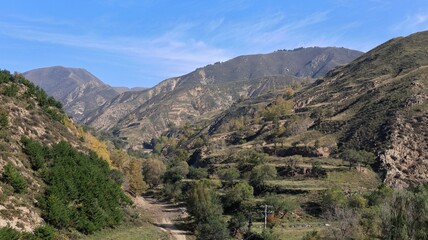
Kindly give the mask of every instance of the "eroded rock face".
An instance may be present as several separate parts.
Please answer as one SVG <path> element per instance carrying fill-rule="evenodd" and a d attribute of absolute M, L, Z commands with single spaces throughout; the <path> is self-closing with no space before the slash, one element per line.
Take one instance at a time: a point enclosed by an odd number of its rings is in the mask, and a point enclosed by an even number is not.
<path fill-rule="evenodd" d="M 423 182 L 428 182 L 428 114 L 426 111 L 420 113 L 415 116 L 400 116 L 394 125 L 391 137 L 391 147 L 387 149 L 384 153 L 380 155 L 381 167 L 385 174 L 384 179 L 385 182 L 393 186 L 400 188 L 406 187 Z M 413 108 L 419 105 L 423 105 L 428 103 L 426 95 L 414 98 L 420 100 L 415 102 L 408 107 Z"/>

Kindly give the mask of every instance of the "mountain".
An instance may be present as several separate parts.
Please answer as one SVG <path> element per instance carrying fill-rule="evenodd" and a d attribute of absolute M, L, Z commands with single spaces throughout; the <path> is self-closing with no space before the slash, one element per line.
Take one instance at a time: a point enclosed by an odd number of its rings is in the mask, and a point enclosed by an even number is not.
<path fill-rule="evenodd" d="M 148 88 L 142 87 L 131 87 L 133 88 L 125 87 L 114 87 L 112 88 L 120 94 L 128 91 L 141 91 L 146 89 Z"/>
<path fill-rule="evenodd" d="M 347 65 L 336 68 L 311 84 L 295 92 L 293 96 L 286 89 L 247 99 L 233 105 L 209 121 L 195 123 L 189 128 L 170 129 L 165 135 L 176 139 L 178 145 L 190 151 L 198 152 L 193 163 L 200 166 L 218 166 L 220 159 L 229 159 L 221 154 L 229 154 L 238 150 L 223 150 L 232 147 L 236 149 L 256 149 L 263 145 L 263 152 L 273 156 L 286 157 L 301 156 L 326 162 L 325 158 L 331 156 L 338 158 L 340 153 L 352 150 L 373 153 L 376 159 L 372 166 L 380 173 L 384 182 L 394 187 L 406 187 L 428 182 L 428 31 L 393 39 L 362 55 Z M 362 160 L 366 161 L 369 157 L 365 156 Z M 280 110 L 289 108 L 288 112 Z M 333 165 L 336 160 L 330 160 Z"/>
<path fill-rule="evenodd" d="M 143 222 L 135 213 L 138 209 L 132 207 L 132 218 L 130 207 L 132 196 L 138 196 L 145 187 L 142 175 L 142 159 L 130 156 L 118 149 L 111 149 L 90 133 L 75 125 L 62 109 L 62 104 L 33 83 L 17 73 L 13 74 L 6 70 L 0 70 L 0 148 L 0 239 L 80 239 L 93 232 L 123 224 L 128 228 L 133 226 L 141 228 L 144 224 L 148 231 L 158 232 L 155 227 Z"/>
<path fill-rule="evenodd" d="M 142 142 L 150 140 L 153 136 L 158 136 L 169 126 L 175 125 L 180 126 L 201 119 L 208 119 L 225 109 L 238 100 L 256 96 L 307 80 L 323 75 L 335 67 L 346 64 L 362 54 L 360 52 L 343 48 L 301 48 L 289 51 L 283 50 L 267 54 L 240 56 L 225 62 L 209 65 L 182 76 L 165 80 L 152 88 L 137 92 L 126 92 L 113 99 L 86 117 L 81 121 L 96 129 L 110 131 L 128 143 L 127 147 L 138 149 L 142 148 Z"/>
<path fill-rule="evenodd" d="M 313 86 L 298 94 L 297 98 L 296 110 L 300 112 L 320 110 L 326 115 L 312 127 L 324 133 L 333 133 L 338 134 L 339 147 L 344 148 L 363 149 L 375 152 L 378 156 L 380 169 L 386 182 L 395 186 L 405 186 L 428 181 L 428 110 L 428 32 L 421 32 L 405 37 L 395 38 L 379 46 L 360 57 L 348 65 L 334 70 L 327 74 L 326 78 L 316 81 Z"/>
<path fill-rule="evenodd" d="M 65 112 L 78 122 L 84 117 L 91 112 L 108 101 L 120 94 L 115 89 L 104 83 L 96 77 L 84 69 L 76 68 L 69 68 L 57 66 L 31 70 L 23 73 L 24 77 L 28 79 L 46 91 L 51 96 L 58 100 L 63 104 Z"/>

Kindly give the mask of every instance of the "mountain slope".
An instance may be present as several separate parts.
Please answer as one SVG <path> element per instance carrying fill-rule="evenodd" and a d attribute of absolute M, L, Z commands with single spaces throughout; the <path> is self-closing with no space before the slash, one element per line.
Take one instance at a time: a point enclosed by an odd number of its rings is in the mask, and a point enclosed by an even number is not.
<path fill-rule="evenodd" d="M 0 78 L 0 139 L 0 227 L 2 239 L 13 239 L 6 233 L 13 228 L 21 231 L 30 232 L 36 229 L 42 231 L 47 228 L 53 234 L 51 226 L 62 231 L 56 236 L 61 239 L 63 234 L 71 234 L 70 238 L 77 238 L 78 232 L 88 234 L 98 230 L 120 224 L 123 218 L 124 209 L 130 201 L 125 195 L 124 191 L 135 192 L 139 183 L 143 184 L 139 160 L 131 158 L 123 152 L 119 150 L 114 153 L 109 152 L 106 145 L 81 128 L 76 127 L 61 109 L 61 103 L 46 94 L 41 88 L 36 86 L 20 74 L 11 75 L 7 70 L 1 70 Z M 133 169 L 135 174 L 121 174 L 122 168 Z M 118 162 L 119 154 L 121 166 L 115 166 L 115 171 L 110 168 L 114 162 Z M 129 183 L 122 189 L 118 178 Z M 51 238 L 44 235 L 43 239 Z M 47 223 L 50 227 L 43 227 Z M 117 176 L 113 177 L 113 171 Z"/>
<path fill-rule="evenodd" d="M 204 138 L 205 147 L 198 162 L 206 164 L 221 158 L 217 154 L 223 150 L 216 150 L 217 155 L 210 153 L 210 148 L 233 144 L 240 148 L 256 148 L 262 146 L 265 153 L 284 157 L 298 155 L 311 158 L 332 155 L 338 157 L 340 153 L 350 149 L 374 153 L 378 161 L 373 165 L 381 174 L 385 182 L 396 187 L 404 187 L 428 182 L 428 32 L 423 32 L 390 40 L 358 58 L 349 64 L 330 71 L 325 77 L 317 80 L 312 84 L 296 92 L 293 97 L 283 90 L 246 100 L 233 106 L 219 115 L 212 122 L 194 124 L 197 131 L 194 135 L 187 136 L 188 140 L 179 144 L 186 148 L 200 148 L 200 144 L 194 144 Z M 279 103 L 278 96 L 294 103 L 293 113 L 278 113 L 273 118 L 266 114 Z M 185 129 L 168 131 L 168 135 L 180 139 L 190 131 Z"/>
<path fill-rule="evenodd" d="M 166 80 L 154 87 L 140 92 L 126 92 L 109 102 L 82 121 L 99 130 L 110 130 L 114 129 L 116 134 L 129 143 L 128 147 L 141 148 L 141 144 L 154 136 L 158 136 L 170 125 L 182 125 L 189 122 L 201 119 L 207 119 L 225 109 L 239 99 L 255 96 L 274 90 L 284 88 L 293 83 L 297 83 L 309 78 L 321 76 L 336 66 L 345 64 L 359 56 L 360 52 L 342 48 L 303 48 L 290 51 L 279 51 L 269 54 L 242 56 L 233 59 L 226 62 L 209 65 L 183 76 Z"/>
<path fill-rule="evenodd" d="M 321 108 L 326 116 L 317 123 L 314 128 L 324 132 L 340 132 L 339 143 L 342 148 L 364 149 L 374 151 L 379 155 L 380 165 L 384 173 L 385 181 L 396 186 L 405 186 L 412 183 L 428 181 L 428 137 L 428 113 L 427 109 L 428 97 L 428 32 L 421 32 L 402 38 L 393 39 L 368 52 L 350 64 L 329 73 L 325 79 L 317 81 L 316 85 L 299 94 L 297 105 L 301 111 Z"/>
<path fill-rule="evenodd" d="M 45 90 L 48 94 L 63 103 L 64 109 L 68 115 L 72 116 L 76 121 L 80 121 L 86 115 L 106 102 L 111 100 L 119 94 L 116 90 L 104 83 L 86 70 L 78 68 L 69 68 L 58 66 L 26 71 L 23 75 L 28 79 Z"/>

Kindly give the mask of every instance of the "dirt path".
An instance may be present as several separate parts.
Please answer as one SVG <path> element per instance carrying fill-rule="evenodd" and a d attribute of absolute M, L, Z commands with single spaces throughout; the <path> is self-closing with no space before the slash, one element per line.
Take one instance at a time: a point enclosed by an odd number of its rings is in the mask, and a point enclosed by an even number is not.
<path fill-rule="evenodd" d="M 187 217 L 186 213 L 182 213 L 182 208 L 181 208 L 174 204 L 169 204 L 160 202 L 157 200 L 152 198 L 136 197 L 134 203 L 139 207 L 140 207 L 151 214 L 154 220 L 156 225 L 164 231 L 169 232 L 174 240 L 186 240 L 186 237 L 189 233 L 185 231 L 177 229 L 174 224 L 174 221 L 178 220 L 184 217 Z"/>

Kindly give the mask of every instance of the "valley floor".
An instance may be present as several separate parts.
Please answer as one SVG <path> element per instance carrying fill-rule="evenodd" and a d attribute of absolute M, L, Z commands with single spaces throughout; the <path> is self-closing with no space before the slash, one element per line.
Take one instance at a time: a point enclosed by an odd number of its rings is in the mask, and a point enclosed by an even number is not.
<path fill-rule="evenodd" d="M 159 227 L 162 231 L 168 232 L 173 240 L 187 240 L 186 236 L 191 234 L 191 233 L 178 229 L 175 224 L 182 219 L 188 216 L 184 208 L 176 204 L 163 203 L 156 199 L 148 197 L 137 197 L 134 202 L 136 206 L 142 209 L 151 215 L 153 219 L 155 225 Z"/>

